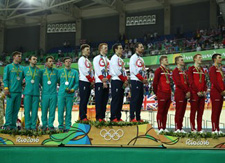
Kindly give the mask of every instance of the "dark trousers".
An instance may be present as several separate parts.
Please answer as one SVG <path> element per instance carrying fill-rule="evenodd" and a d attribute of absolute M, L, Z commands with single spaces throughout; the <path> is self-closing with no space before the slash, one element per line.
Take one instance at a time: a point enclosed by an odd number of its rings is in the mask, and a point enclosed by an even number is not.
<path fill-rule="evenodd" d="M 108 88 L 104 88 L 103 90 L 103 84 L 101 83 L 96 83 L 95 86 L 95 99 L 96 115 L 96 120 L 100 119 L 104 119 L 105 117 L 106 107 L 108 100 L 109 89 L 109 85 L 108 84 Z"/>
<path fill-rule="evenodd" d="M 131 94 L 130 111 L 130 118 L 131 120 L 135 118 L 135 114 L 134 114 L 136 111 L 136 120 L 140 120 L 141 119 L 140 114 L 143 101 L 143 94 L 144 92 L 143 87 L 143 83 L 138 81 L 132 80 L 131 81 Z"/>
<path fill-rule="evenodd" d="M 79 110 L 79 114 L 80 120 L 87 118 L 87 106 L 91 91 L 90 84 L 89 82 L 81 81 L 79 81 L 79 89 L 80 99 Z"/>
<path fill-rule="evenodd" d="M 119 80 L 111 80 L 111 92 L 112 96 L 111 107 L 111 117 L 110 119 L 112 120 L 116 118 L 118 120 L 122 119 L 121 118 L 121 113 L 123 104 L 124 90 L 123 86 L 123 82 Z"/>

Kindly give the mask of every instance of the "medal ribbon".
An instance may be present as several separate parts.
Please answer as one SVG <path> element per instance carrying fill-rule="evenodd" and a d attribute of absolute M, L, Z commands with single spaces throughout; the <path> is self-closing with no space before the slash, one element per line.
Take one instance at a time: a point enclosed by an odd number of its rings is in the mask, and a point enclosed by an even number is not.
<path fill-rule="evenodd" d="M 164 73 L 165 74 L 167 83 L 171 82 L 169 81 L 169 77 L 168 76 L 169 72 L 166 68 L 164 69 L 161 65 L 160 67 Z"/>
<path fill-rule="evenodd" d="M 68 82 L 68 76 L 70 75 L 71 71 L 71 70 L 70 68 L 68 75 L 67 73 L 65 67 L 64 70 L 65 74 L 66 82 Z"/>
<path fill-rule="evenodd" d="M 184 83 L 187 84 L 187 80 L 186 73 L 182 70 L 178 68 L 178 71 L 179 69 L 182 73 L 184 79 Z"/>
<path fill-rule="evenodd" d="M 16 71 L 17 75 L 18 78 L 19 76 L 19 69 L 20 71 L 19 66 L 17 69 L 14 63 L 12 63 L 13 66 Z"/>
<path fill-rule="evenodd" d="M 49 82 L 52 74 L 52 70 L 49 76 L 49 74 L 47 70 L 47 69 L 46 67 L 46 71 L 45 71 L 47 75 L 48 80 Z"/>
<path fill-rule="evenodd" d="M 221 69 L 222 68 L 220 68 L 216 66 L 216 67 L 219 71 L 222 77 L 223 82 L 224 80 L 224 75 Z"/>
<path fill-rule="evenodd" d="M 102 55 L 101 56 L 101 57 L 103 60 L 105 64 L 105 72 L 109 71 L 108 70 L 107 66 L 108 64 L 107 58 L 106 57 L 106 61 Z"/>
<path fill-rule="evenodd" d="M 199 81 L 201 84 L 202 80 L 202 73 L 203 73 L 201 69 L 202 68 L 195 67 L 195 68 L 199 74 L 199 79 L 200 77 Z M 200 70 L 199 71 L 199 69 L 200 69 Z"/>
<path fill-rule="evenodd" d="M 34 72 L 34 74 L 32 71 L 29 65 L 29 70 L 32 77 L 32 81 L 33 80 L 35 79 L 36 71 L 36 66 Z"/>

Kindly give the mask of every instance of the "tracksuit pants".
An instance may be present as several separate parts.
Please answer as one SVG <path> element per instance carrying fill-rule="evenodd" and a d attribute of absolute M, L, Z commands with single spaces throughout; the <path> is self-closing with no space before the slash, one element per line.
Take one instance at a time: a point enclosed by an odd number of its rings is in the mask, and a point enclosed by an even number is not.
<path fill-rule="evenodd" d="M 54 126 L 55 114 L 57 103 L 57 94 L 53 95 L 42 95 L 41 110 L 42 108 L 42 128 L 45 129 L 46 129 L 48 125 L 49 128 L 54 128 Z M 47 115 L 49 111 L 49 118 L 47 118 Z"/>
<path fill-rule="evenodd" d="M 16 129 L 16 124 L 21 103 L 21 93 L 10 93 L 10 96 L 7 96 L 6 104 L 6 108 L 5 119 L 6 121 L 4 125 L 5 128 Z"/>
<path fill-rule="evenodd" d="M 72 113 L 71 115 L 73 104 L 73 96 L 58 96 L 58 121 L 59 125 L 58 128 L 60 129 L 64 129 L 64 108 L 66 112 L 65 121 L 65 129 L 69 130 L 71 127 L 71 121 Z"/>
<path fill-rule="evenodd" d="M 202 118 L 204 110 L 205 102 L 205 97 L 198 97 L 198 95 L 194 93 L 192 93 L 191 96 L 191 108 L 190 117 L 191 129 L 192 131 L 196 130 L 195 126 L 195 122 L 196 112 L 197 114 L 197 131 L 201 131 L 202 129 Z"/>
<path fill-rule="evenodd" d="M 25 95 L 24 98 L 24 107 L 25 113 L 24 111 L 25 115 L 25 129 L 29 130 L 30 129 L 31 129 L 35 130 L 36 128 L 37 121 L 37 117 L 39 105 L 39 96 L 29 95 Z"/>
<path fill-rule="evenodd" d="M 101 83 L 96 83 L 95 86 L 95 98 L 96 114 L 96 120 L 103 119 L 105 118 L 106 106 L 107 106 L 109 91 L 109 84 L 107 88 L 103 88 L 103 84 Z"/>
<path fill-rule="evenodd" d="M 159 92 L 157 93 L 158 105 L 157 120 L 158 127 L 159 131 L 161 129 L 166 129 L 167 116 L 168 112 L 171 102 L 171 94 L 169 93 Z"/>
<path fill-rule="evenodd" d="M 140 120 L 141 119 L 140 115 L 143 101 L 144 90 L 143 89 L 143 83 L 135 80 L 131 80 L 131 94 L 130 111 L 130 120 L 134 119 L 136 115 L 136 120 Z"/>
<path fill-rule="evenodd" d="M 220 131 L 219 126 L 220 116 L 223 104 L 223 97 L 219 92 L 215 91 L 211 91 L 210 94 L 210 96 L 212 104 L 212 112 L 211 116 L 212 126 L 212 131 L 216 131 L 214 130 Z"/>
<path fill-rule="evenodd" d="M 80 81 L 79 82 L 79 90 L 80 98 L 79 113 L 80 120 L 87 118 L 87 106 L 89 99 L 91 91 L 90 82 Z"/>
<path fill-rule="evenodd" d="M 121 118 L 121 113 L 123 104 L 124 90 L 123 86 L 123 82 L 119 80 L 111 80 L 111 92 L 112 96 L 111 107 L 111 118 L 110 118 L 111 120 L 115 119 L 120 120 Z"/>
<path fill-rule="evenodd" d="M 175 130 L 180 129 L 178 130 L 182 130 L 184 114 L 185 114 L 187 103 L 186 94 L 182 92 L 175 92 L 175 99 L 176 105 L 175 120 Z"/>

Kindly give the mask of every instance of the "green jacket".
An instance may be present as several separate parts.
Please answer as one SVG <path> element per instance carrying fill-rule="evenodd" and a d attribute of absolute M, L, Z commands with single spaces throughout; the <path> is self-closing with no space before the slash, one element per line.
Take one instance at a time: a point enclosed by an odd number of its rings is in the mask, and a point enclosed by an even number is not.
<path fill-rule="evenodd" d="M 25 85 L 26 83 L 23 94 L 26 95 L 32 95 L 39 96 L 40 94 L 40 87 L 41 75 L 41 71 L 38 67 L 34 67 L 29 66 L 25 67 L 24 66 L 23 74 L 24 72 L 25 80 Z M 31 83 L 32 80 L 34 80 L 34 83 Z M 35 71 L 36 68 L 36 73 Z"/>
<path fill-rule="evenodd" d="M 66 89 L 74 90 L 78 89 L 79 81 L 79 75 L 77 71 L 73 69 L 68 70 L 65 68 L 64 68 L 58 71 L 59 82 L 60 84 L 58 95 L 59 96 L 74 96 L 74 92 L 70 94 L 66 92 Z M 68 79 L 69 85 L 65 85 L 66 79 L 68 75 Z"/>
<path fill-rule="evenodd" d="M 58 70 L 54 68 L 44 68 L 46 69 L 42 69 L 41 71 L 42 81 L 41 79 L 42 91 L 42 95 L 53 95 L 57 94 L 57 90 L 58 76 Z M 51 82 L 51 84 L 48 84 L 49 78 Z"/>
<path fill-rule="evenodd" d="M 8 64 L 4 69 L 4 73 L 3 78 L 4 88 L 8 88 L 10 93 L 21 93 L 22 91 L 22 90 L 23 72 L 22 74 L 23 70 L 24 67 L 18 64 L 11 63 L 13 64 Z"/>

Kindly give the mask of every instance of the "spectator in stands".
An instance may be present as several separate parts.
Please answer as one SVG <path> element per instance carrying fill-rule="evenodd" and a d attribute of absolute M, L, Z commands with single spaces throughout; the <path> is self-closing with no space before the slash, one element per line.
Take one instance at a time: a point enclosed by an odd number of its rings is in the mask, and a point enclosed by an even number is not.
<path fill-rule="evenodd" d="M 214 45 L 214 49 L 218 49 L 219 47 L 217 42 L 214 42 L 213 47 Z"/>
<path fill-rule="evenodd" d="M 67 41 L 63 42 L 63 47 L 66 47 L 67 46 L 67 42 L 65 42 Z"/>
<path fill-rule="evenodd" d="M 206 50 L 211 49 L 211 47 L 207 41 L 205 48 Z"/>
<path fill-rule="evenodd" d="M 29 62 L 29 58 L 27 56 L 25 59 L 25 63 L 28 64 Z"/>
<path fill-rule="evenodd" d="M 59 58 L 63 58 L 64 57 L 64 53 L 63 55 L 62 50 L 58 50 L 58 56 Z"/>
<path fill-rule="evenodd" d="M 62 62 L 60 60 L 59 58 L 56 64 L 56 66 L 57 68 L 62 67 Z"/>
<path fill-rule="evenodd" d="M 196 51 L 201 51 L 201 47 L 200 44 L 197 44 Z"/>

